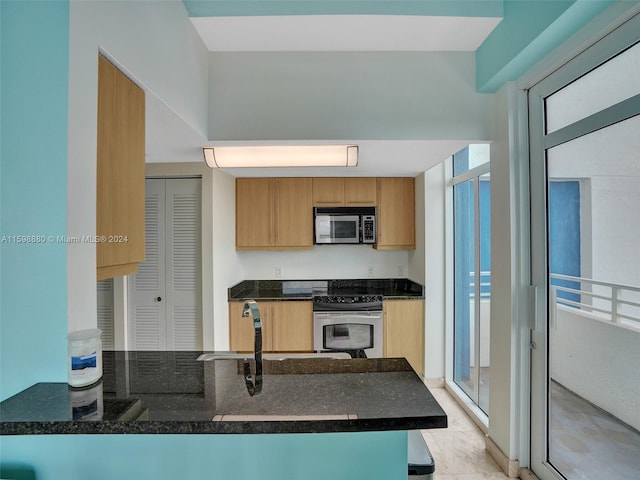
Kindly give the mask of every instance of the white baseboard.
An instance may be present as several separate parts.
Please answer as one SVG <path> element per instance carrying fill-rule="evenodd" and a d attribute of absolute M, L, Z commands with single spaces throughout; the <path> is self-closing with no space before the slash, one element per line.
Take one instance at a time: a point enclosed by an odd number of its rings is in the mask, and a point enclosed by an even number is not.
<path fill-rule="evenodd" d="M 498 465 L 509 478 L 519 478 L 521 474 L 521 471 L 518 460 L 510 460 L 493 441 L 487 434 L 485 437 L 485 448 L 491 457 L 495 460 Z"/>
<path fill-rule="evenodd" d="M 444 388 L 445 384 L 444 377 L 440 377 L 436 378 L 425 378 L 423 379 L 425 384 L 428 388 Z"/>

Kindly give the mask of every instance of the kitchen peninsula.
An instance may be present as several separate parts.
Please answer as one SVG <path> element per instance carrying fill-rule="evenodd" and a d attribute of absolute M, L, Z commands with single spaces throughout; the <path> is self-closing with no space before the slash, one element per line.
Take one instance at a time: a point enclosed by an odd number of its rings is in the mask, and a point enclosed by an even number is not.
<path fill-rule="evenodd" d="M 95 387 L 83 390 L 69 388 L 65 383 L 39 383 L 0 404 L 0 434 L 18 434 L 119 433 L 161 434 L 180 433 L 234 434 L 257 433 L 309 433 L 420 429 L 446 427 L 446 416 L 425 386 L 404 359 L 367 359 L 293 358 L 281 360 L 264 360 L 264 385 L 262 394 L 251 397 L 246 390 L 241 360 L 223 359 L 200 361 L 201 352 L 107 352 L 103 353 L 105 369 L 102 381 Z"/>
<path fill-rule="evenodd" d="M 10 453 L 14 445 L 38 439 L 38 445 L 51 445 L 51 449 L 35 449 L 30 462 L 45 469 L 56 463 L 56 444 L 68 448 L 79 448 L 74 437 L 81 441 L 83 462 L 100 461 L 100 444 L 119 445 L 128 468 L 125 472 L 117 469 L 102 478 L 151 478 L 145 460 L 175 470 L 175 461 L 181 464 L 180 453 L 189 457 L 191 471 L 208 471 L 215 466 L 228 474 L 209 478 L 255 478 L 233 470 L 244 468 L 253 451 L 273 452 L 274 458 L 287 458 L 288 468 L 268 462 L 254 468 L 262 469 L 258 477 L 265 479 L 286 478 L 406 478 L 406 430 L 447 427 L 446 415 L 405 359 L 346 359 L 306 358 L 264 361 L 264 386 L 261 394 L 251 397 L 247 392 L 240 360 L 199 360 L 201 352 L 104 352 L 104 375 L 100 383 L 86 390 L 70 389 L 65 383 L 39 383 L 0 404 L 0 427 L 4 453 Z M 64 471 L 68 478 L 80 478 L 71 461 Z M 333 473 L 326 477 L 318 470 L 329 457 L 331 466 L 321 467 Z M 153 453 L 154 446 L 166 452 L 165 457 Z M 179 478 L 202 478 L 188 475 Z"/>

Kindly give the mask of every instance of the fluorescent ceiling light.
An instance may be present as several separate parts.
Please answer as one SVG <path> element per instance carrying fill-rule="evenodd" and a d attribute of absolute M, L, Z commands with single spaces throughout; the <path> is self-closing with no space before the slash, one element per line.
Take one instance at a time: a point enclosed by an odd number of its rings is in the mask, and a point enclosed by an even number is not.
<path fill-rule="evenodd" d="M 203 151 L 206 163 L 211 168 L 282 167 L 348 167 L 357 166 L 358 158 L 358 145 L 284 145 L 272 146 L 234 146 L 204 147 Z"/>

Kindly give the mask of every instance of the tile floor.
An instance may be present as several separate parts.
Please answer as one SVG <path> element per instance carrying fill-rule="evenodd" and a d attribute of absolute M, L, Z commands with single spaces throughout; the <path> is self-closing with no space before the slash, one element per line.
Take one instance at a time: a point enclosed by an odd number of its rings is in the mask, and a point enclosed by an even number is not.
<path fill-rule="evenodd" d="M 485 449 L 485 443 L 484 434 L 444 388 L 430 388 L 430 390 L 447 414 L 448 418 L 448 428 L 423 430 L 422 433 L 434 459 L 436 468 L 433 480 L 503 480 L 508 478 L 501 470 Z"/>
<path fill-rule="evenodd" d="M 640 478 L 640 433 L 624 424 L 614 417 L 555 382 L 551 381 L 551 405 L 550 409 L 551 427 L 550 462 L 568 479 L 585 480 L 613 479 L 620 480 L 636 480 Z"/>

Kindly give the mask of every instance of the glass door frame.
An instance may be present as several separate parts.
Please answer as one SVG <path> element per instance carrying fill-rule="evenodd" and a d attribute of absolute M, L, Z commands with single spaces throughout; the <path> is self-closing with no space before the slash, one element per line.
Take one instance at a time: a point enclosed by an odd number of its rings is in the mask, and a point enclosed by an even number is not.
<path fill-rule="evenodd" d="M 479 368 L 473 379 L 473 396 L 455 381 L 455 339 L 453 322 L 455 322 L 454 299 L 454 274 L 455 248 L 449 247 L 447 258 L 447 266 L 450 288 L 446 303 L 451 306 L 449 311 L 447 324 L 449 324 L 447 338 L 447 366 L 446 381 L 455 394 L 466 404 L 469 412 L 481 423 L 477 424 L 486 431 L 488 425 L 489 413 L 484 411 L 479 405 L 479 390 L 478 386 Z M 451 157 L 446 174 L 450 180 L 447 199 L 447 211 L 451 213 L 452 221 L 448 227 L 447 238 L 447 245 L 453 245 L 455 232 L 453 227 L 454 203 L 453 199 L 455 186 L 473 180 L 474 225 L 472 233 L 474 237 L 474 273 L 479 276 L 480 268 L 480 178 L 491 175 L 491 163 L 487 162 L 476 166 L 453 177 L 453 157 Z M 474 331 L 474 365 L 480 365 L 480 327 L 480 281 L 475 279 L 474 284 L 475 295 L 474 309 L 470 312 L 476 325 Z"/>
<path fill-rule="evenodd" d="M 549 358 L 548 343 L 548 266 L 547 193 L 546 150 L 635 115 L 633 112 L 640 100 L 640 95 L 596 113 L 549 134 L 545 134 L 545 116 L 544 103 L 546 98 L 578 78 L 587 73 L 637 42 L 640 29 L 640 15 L 636 15 L 587 49 L 530 89 L 528 97 L 529 113 L 530 179 L 531 284 L 533 288 L 530 342 L 531 350 L 530 397 L 530 469 L 542 480 L 564 478 L 548 461 L 548 362 Z"/>

